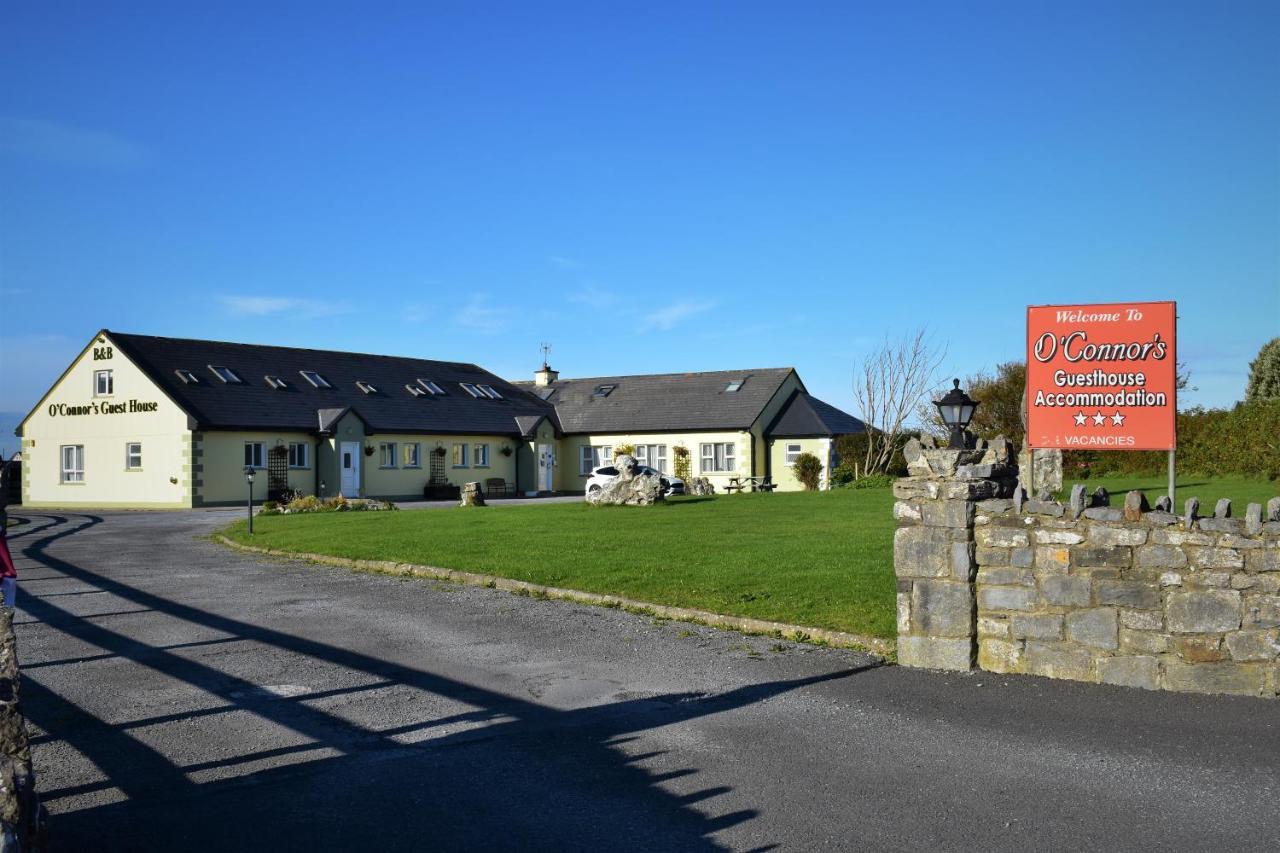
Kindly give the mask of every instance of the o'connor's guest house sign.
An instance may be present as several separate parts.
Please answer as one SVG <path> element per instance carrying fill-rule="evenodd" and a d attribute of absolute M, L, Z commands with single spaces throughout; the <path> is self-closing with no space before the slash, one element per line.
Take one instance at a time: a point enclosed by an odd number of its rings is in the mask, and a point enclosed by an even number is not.
<path fill-rule="evenodd" d="M 1176 446 L 1176 310 L 1174 301 L 1093 305 L 1029 306 L 1027 318 L 1027 442 L 1031 448 L 1173 450 Z"/>

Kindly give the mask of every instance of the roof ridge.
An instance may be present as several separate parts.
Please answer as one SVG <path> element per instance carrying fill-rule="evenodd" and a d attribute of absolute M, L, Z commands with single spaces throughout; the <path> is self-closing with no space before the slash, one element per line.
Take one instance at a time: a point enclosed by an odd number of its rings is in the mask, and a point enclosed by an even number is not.
<path fill-rule="evenodd" d="M 641 374 L 626 374 L 586 377 L 558 378 L 550 384 L 573 382 L 582 382 L 624 379 L 647 379 L 707 376 L 721 374 L 730 374 L 746 376 L 759 373 L 784 371 L 794 371 L 795 367 L 775 367 L 695 371 Z M 530 385 L 534 384 L 533 380 L 506 380 L 515 385 Z"/>

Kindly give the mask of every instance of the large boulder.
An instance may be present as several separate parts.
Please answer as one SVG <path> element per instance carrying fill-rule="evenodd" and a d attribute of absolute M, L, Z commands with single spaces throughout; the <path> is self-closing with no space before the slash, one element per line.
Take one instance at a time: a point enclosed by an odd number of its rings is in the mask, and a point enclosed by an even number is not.
<path fill-rule="evenodd" d="M 708 478 L 704 477 L 697 477 L 689 480 L 686 484 L 686 493 L 690 495 L 700 496 L 711 495 L 715 494 L 715 488 Z"/>
<path fill-rule="evenodd" d="M 660 478 L 655 472 L 644 473 L 633 456 L 624 454 L 615 459 L 614 463 L 619 472 L 617 477 L 611 482 L 597 491 L 587 493 L 587 500 L 594 505 L 650 505 L 662 499 L 662 487 Z"/>

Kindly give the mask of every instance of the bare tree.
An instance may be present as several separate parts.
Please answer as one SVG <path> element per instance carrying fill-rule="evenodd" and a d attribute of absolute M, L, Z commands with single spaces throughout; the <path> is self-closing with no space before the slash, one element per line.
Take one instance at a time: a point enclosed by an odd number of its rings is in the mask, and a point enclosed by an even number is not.
<path fill-rule="evenodd" d="M 936 384 L 936 376 L 946 353 L 946 347 L 937 348 L 930 339 L 926 329 L 922 327 L 913 334 L 896 341 L 888 339 L 875 351 L 854 368 L 853 394 L 861 418 L 868 428 L 864 470 L 870 473 L 887 471 L 898 446 L 907 419 L 916 413 L 922 397 Z"/>

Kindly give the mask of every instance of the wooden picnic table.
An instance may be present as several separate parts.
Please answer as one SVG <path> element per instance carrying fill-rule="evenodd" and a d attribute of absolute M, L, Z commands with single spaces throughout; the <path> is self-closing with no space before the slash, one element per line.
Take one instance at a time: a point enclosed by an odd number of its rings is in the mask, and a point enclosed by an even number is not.
<path fill-rule="evenodd" d="M 739 476 L 732 476 L 724 489 L 726 493 L 742 492 L 748 488 L 753 491 L 773 492 L 776 486 L 769 477 Z"/>

